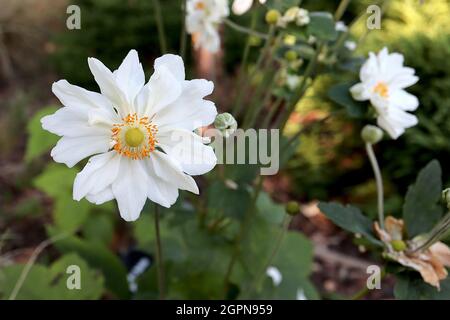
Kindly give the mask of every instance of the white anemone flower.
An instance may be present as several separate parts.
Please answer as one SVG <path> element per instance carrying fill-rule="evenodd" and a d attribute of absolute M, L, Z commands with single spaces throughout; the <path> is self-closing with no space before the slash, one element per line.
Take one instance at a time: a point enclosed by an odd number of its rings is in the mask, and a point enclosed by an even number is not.
<path fill-rule="evenodd" d="M 52 90 L 64 106 L 53 114 L 41 119 L 43 128 L 62 137 L 51 151 L 51 155 L 56 162 L 72 167 L 85 158 L 90 157 L 83 170 L 77 174 L 74 183 L 73 198 L 78 201 L 85 198 L 92 203 L 99 204 L 116 199 L 121 217 L 130 222 L 138 218 L 147 198 L 165 207 L 169 207 L 174 204 L 178 196 L 178 189 L 185 190 L 198 194 L 199 190 L 191 175 L 200 175 L 212 170 L 216 163 L 216 157 L 211 147 L 204 144 L 204 139 L 193 132 L 196 128 L 208 125 L 213 122 L 217 113 L 214 103 L 203 99 L 213 92 L 213 82 L 199 79 L 189 81 L 185 80 L 185 69 L 181 57 L 173 55 L 165 55 L 155 60 L 154 73 L 146 85 L 144 72 L 136 51 L 131 50 L 118 69 L 112 73 L 102 62 L 94 58 L 88 58 L 89 67 L 102 93 L 91 92 L 62 80 L 53 84 Z"/>
<path fill-rule="evenodd" d="M 252 6 L 254 1 L 252 0 L 234 0 L 232 7 L 232 9 L 233 13 L 237 15 L 241 15 L 247 12 Z M 266 4 L 266 0 L 260 0 L 258 1 L 262 4 Z"/>
<path fill-rule="evenodd" d="M 418 98 L 404 90 L 404 89 L 416 83 L 418 79 L 413 68 L 405 67 L 403 54 L 395 53 L 389 54 L 388 49 L 384 48 L 376 55 L 371 52 L 368 59 L 363 65 L 360 71 L 360 78 L 361 82 L 351 87 L 350 91 L 354 99 L 360 101 L 365 101 L 369 100 L 377 112 L 377 120 L 378 126 L 386 130 L 393 139 L 397 139 L 408 128 L 415 126 L 418 122 L 417 117 L 407 112 L 416 110 L 419 105 Z"/>
<path fill-rule="evenodd" d="M 212 53 L 216 53 L 220 47 L 220 35 L 218 29 L 218 27 L 229 14 L 228 0 L 188 0 L 187 3 L 186 27 L 188 33 L 192 35 L 193 42 L 196 49 L 203 48 Z"/>

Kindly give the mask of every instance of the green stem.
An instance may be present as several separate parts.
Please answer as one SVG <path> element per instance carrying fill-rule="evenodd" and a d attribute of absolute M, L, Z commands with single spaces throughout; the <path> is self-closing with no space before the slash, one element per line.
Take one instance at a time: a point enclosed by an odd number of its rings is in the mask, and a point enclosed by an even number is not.
<path fill-rule="evenodd" d="M 186 0 L 183 0 L 182 3 L 182 26 L 180 42 L 180 56 L 181 56 L 183 60 L 185 60 L 186 50 L 187 37 L 186 28 Z"/>
<path fill-rule="evenodd" d="M 336 21 L 339 21 L 342 17 L 348 6 L 351 0 L 341 0 L 341 1 L 336 11 L 334 16 Z"/>
<path fill-rule="evenodd" d="M 269 35 L 247 28 L 236 23 L 228 19 L 224 19 L 224 23 L 231 28 L 239 32 L 248 34 L 249 35 L 257 37 L 264 39 L 268 39 L 269 37 Z"/>
<path fill-rule="evenodd" d="M 372 144 L 366 142 L 366 151 L 373 169 L 374 174 L 376 182 L 378 205 L 378 215 L 380 227 L 384 230 L 384 198 L 383 183 L 380 169 L 373 148 Z"/>
<path fill-rule="evenodd" d="M 157 25 L 158 34 L 160 46 L 160 49 L 163 55 L 167 52 L 167 46 L 165 33 L 163 21 L 162 17 L 160 1 L 158 0 L 153 0 L 153 2 L 155 18 Z"/>
<path fill-rule="evenodd" d="M 237 259 L 240 253 L 241 247 L 241 241 L 245 234 L 248 225 L 252 217 L 256 210 L 256 203 L 262 188 L 264 177 L 260 175 L 258 183 L 256 187 L 252 202 L 250 206 L 246 212 L 244 217 L 244 221 L 242 222 L 239 230 L 234 242 L 234 248 L 224 279 L 224 283 L 225 293 L 227 292 L 228 288 L 229 281 L 232 274 L 233 269 L 237 261 Z"/>
<path fill-rule="evenodd" d="M 155 209 L 154 220 L 156 236 L 156 256 L 157 268 L 158 280 L 159 294 L 160 300 L 164 300 L 165 298 L 165 279 L 163 259 L 162 254 L 161 237 L 160 233 L 159 214 L 159 208 L 158 204 L 155 204 Z"/>
<path fill-rule="evenodd" d="M 291 220 L 292 222 L 292 217 L 286 214 L 282 225 L 282 229 L 279 234 L 276 240 L 275 245 L 273 249 L 266 262 L 263 264 L 261 269 L 255 279 L 255 280 L 246 293 L 245 296 L 249 296 L 254 290 L 258 290 L 264 278 L 267 269 L 271 264 L 274 258 L 277 256 L 286 233 L 287 233 Z"/>
<path fill-rule="evenodd" d="M 267 113 L 263 122 L 262 128 L 269 128 L 272 119 L 274 115 L 279 108 L 280 106 L 283 102 L 283 97 L 279 96 L 271 106 L 269 112 Z"/>

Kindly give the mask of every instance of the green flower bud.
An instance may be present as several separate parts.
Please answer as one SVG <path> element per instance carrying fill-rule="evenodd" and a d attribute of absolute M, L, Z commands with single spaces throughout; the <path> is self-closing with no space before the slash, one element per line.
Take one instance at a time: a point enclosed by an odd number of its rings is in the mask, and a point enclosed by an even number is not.
<path fill-rule="evenodd" d="M 214 123 L 214 127 L 220 131 L 225 138 L 227 138 L 233 134 L 236 130 L 238 125 L 237 126 L 237 122 L 234 118 L 230 113 L 223 113 L 217 115 L 215 120 Z"/>
<path fill-rule="evenodd" d="M 377 126 L 371 125 L 367 125 L 362 129 L 361 134 L 362 138 L 366 143 L 375 144 L 377 143 L 382 139 L 383 135 L 383 131 L 379 128 Z"/>
<path fill-rule="evenodd" d="M 255 46 L 253 47 L 260 46 L 262 42 L 260 37 L 256 36 L 250 36 L 249 38 L 249 42 L 250 46 Z"/>
<path fill-rule="evenodd" d="M 300 207 L 298 203 L 299 202 L 293 201 L 289 201 L 286 205 L 285 209 L 287 214 L 293 216 L 297 215 L 300 211 Z"/>
<path fill-rule="evenodd" d="M 288 50 L 285 54 L 284 56 L 286 60 L 291 62 L 296 60 L 298 57 L 298 53 L 293 50 Z"/>
<path fill-rule="evenodd" d="M 265 19 L 268 24 L 276 24 L 278 21 L 281 15 L 279 11 L 274 9 L 270 9 L 266 14 Z"/>
<path fill-rule="evenodd" d="M 446 188 L 446 189 L 442 191 L 442 198 L 445 203 L 450 210 L 450 188 Z"/>
<path fill-rule="evenodd" d="M 390 243 L 395 251 L 404 251 L 407 247 L 406 243 L 404 241 L 400 240 L 392 240 Z"/>
<path fill-rule="evenodd" d="M 296 43 L 296 36 L 292 35 L 286 35 L 283 40 L 283 43 L 288 46 L 294 46 Z"/>

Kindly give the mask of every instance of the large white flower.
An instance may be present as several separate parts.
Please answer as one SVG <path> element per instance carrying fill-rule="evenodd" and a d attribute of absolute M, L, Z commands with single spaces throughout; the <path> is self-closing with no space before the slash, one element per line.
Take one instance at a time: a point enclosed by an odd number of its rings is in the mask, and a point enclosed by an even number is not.
<path fill-rule="evenodd" d="M 403 55 L 396 53 L 389 54 L 387 48 L 383 48 L 377 55 L 371 52 L 368 59 L 363 65 L 360 71 L 360 78 L 361 82 L 351 87 L 350 91 L 354 99 L 360 101 L 364 101 L 369 100 L 376 110 L 378 116 L 377 121 L 379 126 L 388 132 L 388 133 L 394 140 L 404 133 L 405 129 L 413 126 L 418 123 L 417 117 L 407 112 L 416 110 L 419 105 L 418 98 L 404 90 L 404 89 L 416 83 L 418 79 L 413 68 L 403 66 L 404 59 Z"/>
<path fill-rule="evenodd" d="M 233 13 L 237 15 L 241 15 L 248 11 L 251 7 L 252 6 L 254 1 L 252 0 L 234 0 L 232 7 L 232 9 Z M 266 3 L 266 0 L 260 0 L 258 1 L 262 4 Z"/>
<path fill-rule="evenodd" d="M 76 201 L 85 198 L 92 203 L 100 204 L 116 198 L 121 216 L 129 222 L 138 218 L 147 198 L 165 207 L 169 207 L 174 204 L 178 196 L 178 189 L 186 190 L 198 194 L 199 190 L 191 175 L 200 175 L 209 171 L 216 165 L 216 158 L 212 148 L 204 144 L 203 138 L 193 133 L 193 129 L 213 123 L 217 113 L 214 103 L 203 99 L 213 92 L 213 83 L 205 80 L 185 80 L 185 71 L 182 59 L 174 55 L 165 55 L 155 60 L 154 73 L 146 85 L 144 72 L 136 51 L 131 50 L 118 69 L 112 73 L 101 61 L 89 57 L 88 62 L 91 71 L 100 88 L 101 94 L 89 91 L 61 80 L 53 84 L 52 90 L 64 106 L 52 115 L 44 117 L 41 121 L 43 128 L 62 137 L 51 151 L 51 155 L 55 161 L 71 167 L 86 157 L 91 157 L 82 171 L 78 173 L 74 181 L 73 196 Z"/>
<path fill-rule="evenodd" d="M 188 32 L 192 35 L 195 49 L 202 47 L 212 53 L 214 53 L 218 51 L 220 47 L 220 37 L 218 29 L 219 25 L 229 14 L 228 0 L 188 0 L 187 3 L 186 27 Z"/>

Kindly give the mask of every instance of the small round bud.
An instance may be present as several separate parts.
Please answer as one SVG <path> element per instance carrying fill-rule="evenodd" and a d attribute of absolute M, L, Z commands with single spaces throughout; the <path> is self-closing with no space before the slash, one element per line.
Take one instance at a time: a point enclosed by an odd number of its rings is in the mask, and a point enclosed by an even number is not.
<path fill-rule="evenodd" d="M 298 57 L 298 53 L 293 50 L 290 50 L 286 51 L 286 52 L 284 56 L 286 60 L 291 62 L 296 60 Z"/>
<path fill-rule="evenodd" d="M 450 207 L 450 188 L 446 188 L 446 189 L 442 191 L 442 198 L 443 200 L 446 204 L 449 209 Z"/>
<path fill-rule="evenodd" d="M 254 46 L 255 47 L 260 46 L 262 42 L 260 37 L 256 36 L 250 36 L 249 41 L 250 46 Z"/>
<path fill-rule="evenodd" d="M 217 115 L 215 120 L 214 123 L 214 127 L 220 131 L 225 138 L 227 138 L 233 134 L 236 130 L 238 125 L 237 126 L 237 122 L 234 118 L 230 113 L 223 113 Z"/>
<path fill-rule="evenodd" d="M 371 125 L 367 125 L 362 129 L 361 134 L 361 136 L 363 140 L 367 143 L 374 144 L 378 143 L 382 138 L 383 136 L 383 131 L 379 128 L 377 126 Z"/>
<path fill-rule="evenodd" d="M 276 24 L 278 21 L 281 15 L 279 11 L 274 9 L 270 9 L 266 14 L 265 19 L 268 24 Z"/>
<path fill-rule="evenodd" d="M 403 251 L 407 248 L 407 246 L 405 242 L 401 240 L 393 240 L 389 243 L 391 243 L 393 249 L 398 252 Z"/>
<path fill-rule="evenodd" d="M 286 205 L 285 209 L 287 214 L 294 216 L 298 214 L 300 210 L 300 206 L 299 206 L 298 202 L 294 201 L 289 201 Z"/>
<path fill-rule="evenodd" d="M 283 40 L 284 44 L 288 46 L 292 46 L 296 44 L 296 36 L 292 35 L 286 35 Z"/>

